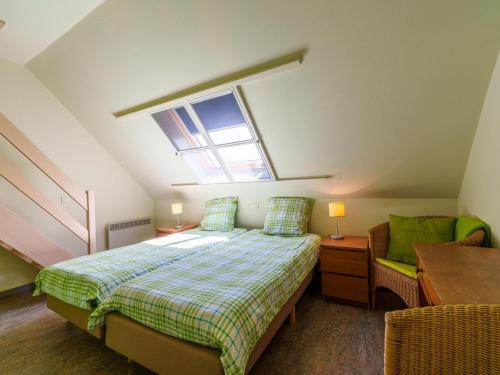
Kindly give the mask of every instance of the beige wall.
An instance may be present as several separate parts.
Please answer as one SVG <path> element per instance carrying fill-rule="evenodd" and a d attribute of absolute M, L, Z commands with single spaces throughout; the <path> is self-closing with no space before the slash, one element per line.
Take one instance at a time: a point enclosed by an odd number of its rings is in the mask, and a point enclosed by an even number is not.
<path fill-rule="evenodd" d="M 363 234 L 370 226 L 386 219 L 389 212 L 409 215 L 439 213 L 456 215 L 458 194 L 473 136 L 500 42 L 500 2 L 487 0 L 480 6 L 474 2 L 432 1 L 399 2 L 394 0 L 285 2 L 278 0 L 234 1 L 230 0 L 196 1 L 149 1 L 148 6 L 133 0 L 108 0 L 29 63 L 28 67 L 145 189 L 155 200 L 155 216 L 160 224 L 172 224 L 175 219 L 170 213 L 169 202 L 180 199 L 185 203 L 184 221 L 198 221 L 201 217 L 205 200 L 218 196 L 235 195 L 240 196 L 239 225 L 254 227 L 263 226 L 266 198 L 275 195 L 304 195 L 318 198 L 311 229 L 324 235 L 334 224 L 326 215 L 326 203 L 334 197 L 346 199 L 348 215 L 344 221 L 344 232 Z M 334 175 L 330 181 L 279 182 L 173 188 L 171 184 L 195 181 L 195 176 L 149 115 L 125 121 L 115 120 L 112 113 L 224 75 L 297 50 L 305 51 L 304 63 L 300 69 L 242 85 L 242 92 L 273 165 L 279 177 Z"/>
<path fill-rule="evenodd" d="M 125 121 L 115 120 L 112 113 L 242 69 L 297 50 L 306 50 L 302 68 L 243 85 L 242 91 L 278 177 L 334 175 L 331 193 L 360 198 L 449 198 L 458 196 L 468 154 L 500 42 L 500 1 L 421 0 L 417 1 L 381 0 L 374 1 L 316 0 L 304 1 L 258 0 L 249 1 L 219 0 L 203 1 L 181 0 L 160 1 L 108 0 L 27 65 L 90 132 L 136 179 L 155 200 L 172 199 L 171 183 L 193 182 L 196 178 L 149 115 Z M 267 184 L 258 189 L 271 189 Z"/>
<path fill-rule="evenodd" d="M 176 201 L 183 202 L 183 213 L 180 217 L 183 222 L 198 223 L 203 216 L 205 201 L 212 198 L 233 195 L 239 197 L 239 203 L 237 217 L 237 225 L 252 228 L 262 228 L 267 210 L 267 199 L 272 196 L 295 195 L 312 197 L 316 198 L 310 229 L 313 232 L 323 235 L 333 232 L 335 223 L 334 219 L 328 217 L 328 203 L 336 198 L 344 200 L 346 207 L 346 216 L 342 221 L 342 231 L 347 234 L 366 235 L 367 230 L 372 226 L 387 220 L 389 213 L 411 216 L 415 215 L 438 214 L 457 215 L 457 199 L 387 199 L 343 198 L 326 192 L 328 184 L 321 181 L 299 181 L 297 182 L 270 182 L 250 183 L 235 185 L 215 185 L 182 187 L 176 190 L 176 198 L 167 200 L 155 200 L 155 220 L 157 225 L 169 225 L 175 222 L 175 216 L 171 214 L 170 204 Z"/>
<path fill-rule="evenodd" d="M 364 234 L 369 227 L 386 219 L 390 212 L 404 215 L 457 213 L 457 197 L 473 136 L 500 41 L 500 2 L 487 1 L 479 7 L 475 2 L 435 1 L 400 2 L 394 1 L 322 1 L 285 3 L 281 0 L 244 2 L 223 0 L 209 2 L 179 1 L 150 1 L 147 6 L 135 0 L 108 0 L 27 65 L 43 85 L 24 67 L 4 63 L 0 65 L 0 109 L 82 187 L 97 190 L 98 247 L 104 247 L 104 225 L 107 221 L 151 214 L 153 202 L 141 187 L 154 199 L 154 215 L 160 225 L 174 223 L 168 203 L 179 200 L 185 203 L 184 221 L 198 222 L 206 199 L 234 194 L 240 197 L 239 226 L 262 227 L 267 198 L 276 195 L 303 195 L 317 198 L 311 230 L 325 235 L 335 223 L 327 217 L 327 202 L 335 198 L 345 199 L 348 213 L 343 226 L 344 233 Z M 172 188 L 171 183 L 195 181 L 193 174 L 151 118 L 147 116 L 124 122 L 116 120 L 111 113 L 297 50 L 306 50 L 303 66 L 295 71 L 244 85 L 242 91 L 278 176 L 283 177 L 332 174 L 331 181 L 278 182 Z M 30 205 L 28 201 L 1 180 L 0 200 L 12 206 L 62 244 L 67 244 L 77 255 L 84 251 L 78 241 Z M 471 157 L 461 196 L 462 207 L 493 223 L 495 219 L 479 205 L 483 191 L 471 186 L 481 172 L 482 162 L 474 163 L 476 150 Z M 40 184 L 47 194 L 58 199 L 61 193 L 53 190 L 38 172 L 14 156 L 8 145 L 0 144 L 0 153 Z M 66 202 L 63 206 L 72 212 L 77 208 Z M 487 130 L 484 142 L 492 142 Z"/>
<path fill-rule="evenodd" d="M 126 172 L 95 140 L 88 132 L 39 81 L 26 67 L 0 60 L 0 110 L 52 160 L 82 188 L 96 191 L 97 250 L 105 249 L 105 224 L 110 221 L 151 215 L 153 211 L 152 200 L 135 181 Z M 0 178 L 0 203 L 10 208 L 32 223 L 50 237 L 76 255 L 85 254 L 85 247 L 83 243 L 4 180 Z M 71 202 L 61 202 L 64 193 L 53 185 L 48 179 L 17 152 L 2 138 L 0 142 L 0 157 L 5 159 L 41 190 L 60 204 L 63 208 L 76 215 L 77 220 L 84 224 L 84 212 Z M 31 282 L 35 274 L 34 269 L 0 248 L 0 291 Z"/>
<path fill-rule="evenodd" d="M 37 269 L 29 265 L 19 258 L 13 256 L 8 252 L 4 250 L 0 247 L 0 292 L 6 290 L 18 287 L 32 282 L 37 274 Z"/>
<path fill-rule="evenodd" d="M 500 247 L 500 169 L 499 165 L 500 157 L 500 54 L 492 76 L 473 143 L 459 197 L 459 207 L 460 211 L 480 217 L 491 225 L 494 247 Z"/>

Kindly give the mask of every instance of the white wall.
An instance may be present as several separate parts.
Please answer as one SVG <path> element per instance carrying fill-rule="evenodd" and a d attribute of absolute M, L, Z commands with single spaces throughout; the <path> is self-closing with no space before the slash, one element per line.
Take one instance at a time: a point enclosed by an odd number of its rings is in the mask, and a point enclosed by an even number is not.
<path fill-rule="evenodd" d="M 240 1 L 230 0 L 195 1 L 191 0 L 108 0 L 27 65 L 90 132 L 136 179 L 155 200 L 172 199 L 171 183 L 193 182 L 196 178 L 149 115 L 125 121 L 115 120 L 112 113 L 298 50 L 305 51 L 304 63 L 300 69 L 242 85 L 242 91 L 278 177 L 333 175 L 335 187 L 330 193 L 369 198 L 457 198 L 473 136 L 500 43 L 500 1 L 421 0 L 417 1 L 382 0 L 372 1 L 319 0 L 301 1 L 265 0 Z M 266 184 L 258 189 L 270 189 Z"/>
<path fill-rule="evenodd" d="M 290 181 L 288 182 L 268 182 L 248 183 L 233 185 L 229 184 L 198 186 L 187 186 L 176 189 L 176 197 L 168 200 L 155 200 L 155 220 L 157 225 L 169 225 L 174 223 L 176 219 L 171 213 L 170 204 L 177 201 L 183 202 L 183 213 L 180 217 L 183 222 L 198 223 L 203 216 L 205 201 L 212 198 L 233 195 L 239 197 L 239 203 L 237 215 L 237 225 L 252 228 L 262 228 L 265 219 L 267 208 L 267 199 L 272 196 L 306 196 L 316 198 L 310 229 L 313 232 L 323 235 L 330 234 L 334 230 L 335 220 L 328 217 L 328 203 L 336 198 L 342 199 L 346 205 L 346 216 L 342 221 L 342 231 L 347 234 L 360 235 L 366 235 L 368 229 L 374 225 L 387 221 L 389 213 L 404 215 L 408 216 L 434 214 L 457 215 L 457 202 L 456 198 L 446 199 L 392 199 L 344 198 L 328 193 L 329 184 L 322 181 Z"/>
<path fill-rule="evenodd" d="M 96 196 L 97 247 L 100 251 L 105 248 L 105 224 L 110 221 L 135 217 L 153 215 L 153 201 L 136 182 L 127 173 L 96 141 L 88 132 L 40 82 L 26 67 L 0 60 L 0 111 L 6 116 L 36 145 L 57 165 L 81 187 L 86 190 L 95 190 Z M 0 203 L 16 212 L 32 223 L 50 237 L 76 255 L 82 255 L 86 251 L 83 243 L 3 179 L 0 179 Z M 48 196 L 54 199 L 84 224 L 84 213 L 74 203 L 61 203 L 60 198 L 66 195 L 53 184 L 36 168 L 2 138 L 0 142 L 0 157 L 5 159 Z M 32 282 L 35 272 L 32 267 L 0 249 L 0 291 Z"/>
<path fill-rule="evenodd" d="M 0 59 L 24 64 L 46 48 L 55 40 L 66 32 L 105 0 L 87 0 L 71 1 L 49 0 L 25 0 L 21 2 L 17 0 L 1 0 L 0 5 L 1 19 L 7 21 L 7 25 L 0 34 Z"/>
<path fill-rule="evenodd" d="M 326 215 L 326 203 L 334 198 L 346 199 L 348 214 L 344 221 L 344 232 L 364 234 L 369 226 L 385 220 L 390 212 L 408 215 L 425 214 L 456 214 L 458 194 L 472 140 L 500 42 L 500 2 L 490 1 L 484 3 L 428 0 L 408 2 L 390 0 L 372 1 L 315 0 L 307 2 L 214 0 L 210 2 L 183 0 L 138 2 L 133 0 L 108 0 L 29 63 L 29 67 L 90 132 L 136 179 L 155 200 L 155 216 L 160 224 L 172 224 L 176 218 L 170 214 L 169 202 L 181 199 L 185 204 L 184 220 L 197 222 L 201 218 L 205 200 L 218 196 L 238 195 L 240 199 L 239 225 L 255 227 L 263 226 L 266 198 L 275 195 L 303 195 L 318 198 L 311 229 L 325 235 L 334 223 Z M 270 158 L 279 177 L 333 175 L 332 181 L 298 181 L 172 188 L 171 183 L 195 182 L 195 177 L 150 116 L 141 116 L 125 121 L 115 120 L 112 113 L 298 50 L 306 51 L 301 69 L 242 85 L 242 92 Z"/>
<path fill-rule="evenodd" d="M 0 291 L 11 289 L 27 284 L 33 281 L 37 273 L 37 269 L 29 265 L 19 258 L 12 256 L 11 254 L 0 247 Z"/>
<path fill-rule="evenodd" d="M 478 6 L 475 2 L 435 1 L 402 2 L 394 1 L 322 1 L 285 3 L 281 0 L 244 2 L 219 0 L 208 3 L 191 1 L 150 1 L 147 6 L 134 0 L 108 0 L 28 64 L 29 69 L 40 79 L 50 92 L 23 67 L 1 64 L 0 108 L 80 185 L 97 191 L 99 246 L 104 246 L 103 226 L 106 221 L 150 214 L 151 199 L 106 152 L 110 153 L 155 200 L 154 209 L 158 224 L 174 223 L 168 203 L 179 200 L 185 203 L 184 221 L 198 222 L 206 199 L 234 194 L 240 197 L 239 226 L 262 227 L 266 198 L 276 195 L 303 195 L 317 198 L 311 230 L 325 235 L 335 223 L 327 217 L 327 202 L 337 197 L 346 200 L 348 216 L 344 220 L 344 233 L 364 234 L 370 226 L 385 220 L 390 212 L 406 215 L 457 213 L 457 196 L 475 128 L 500 41 L 500 2 L 491 1 Z M 171 188 L 172 183 L 195 181 L 193 174 L 149 116 L 122 122 L 111 116 L 114 112 L 297 50 L 306 50 L 303 67 L 295 71 L 244 85 L 242 91 L 279 177 L 332 174 L 332 181 L 298 181 Z M 2 185 L 2 201 L 30 204 L 16 192 L 5 193 Z M 60 230 L 50 236 L 76 247 L 75 240 Z M 26 172 L 29 167 L 13 157 L 11 151 L 1 151 Z M 45 229 L 54 228 L 49 218 L 36 222 Z M 39 213 L 27 208 L 23 213 L 34 221 Z M 466 202 L 468 186 L 465 180 L 461 199 Z M 29 177 L 43 182 L 43 176 L 31 171 Z M 58 194 L 44 186 L 46 193 L 57 198 Z M 106 149 L 99 146 L 86 130 Z M 51 93 L 69 110 L 70 114 Z"/>
<path fill-rule="evenodd" d="M 459 208 L 461 212 L 477 216 L 491 225 L 494 247 L 500 247 L 500 169 L 499 165 L 500 157 L 500 53 L 493 72 L 475 136 L 469 158 L 459 197 Z"/>

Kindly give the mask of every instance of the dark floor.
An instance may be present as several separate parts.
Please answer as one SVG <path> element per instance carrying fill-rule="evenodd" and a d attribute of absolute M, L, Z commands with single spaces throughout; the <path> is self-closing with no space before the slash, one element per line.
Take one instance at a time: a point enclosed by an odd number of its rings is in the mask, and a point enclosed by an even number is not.
<path fill-rule="evenodd" d="M 388 292 L 384 292 L 378 297 L 382 307 L 373 311 L 323 301 L 316 286 L 311 286 L 298 304 L 296 330 L 292 331 L 287 323 L 284 324 L 252 370 L 250 375 L 275 374 L 297 375 L 302 374 L 383 374 L 383 354 L 384 314 L 386 310 L 402 307 L 400 301 Z M 57 374 L 153 374 L 136 363 L 128 364 L 126 358 L 107 348 L 103 343 L 76 327 L 45 307 L 44 297 L 31 297 L 30 292 L 0 299 L 0 375 L 19 374 L 35 375 L 42 374 L 52 375 Z"/>

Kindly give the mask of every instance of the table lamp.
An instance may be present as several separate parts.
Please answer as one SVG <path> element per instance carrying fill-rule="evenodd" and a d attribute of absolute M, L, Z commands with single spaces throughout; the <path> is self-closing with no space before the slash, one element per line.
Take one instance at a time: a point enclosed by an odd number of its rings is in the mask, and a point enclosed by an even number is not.
<path fill-rule="evenodd" d="M 177 225 L 174 227 L 177 229 L 181 228 L 182 226 L 179 221 L 179 214 L 182 214 L 183 210 L 182 205 L 182 203 L 174 203 L 171 205 L 172 213 L 173 214 L 177 216 Z"/>
<path fill-rule="evenodd" d="M 344 236 L 339 234 L 339 217 L 344 217 L 345 215 L 345 206 L 343 202 L 330 202 L 329 205 L 329 217 L 335 217 L 336 219 L 336 234 L 330 236 L 331 239 L 340 240 L 344 238 Z"/>

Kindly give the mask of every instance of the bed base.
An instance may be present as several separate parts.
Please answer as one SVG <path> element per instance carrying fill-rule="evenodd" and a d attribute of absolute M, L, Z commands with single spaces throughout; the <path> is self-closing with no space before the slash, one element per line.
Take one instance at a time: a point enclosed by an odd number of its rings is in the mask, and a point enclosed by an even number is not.
<path fill-rule="evenodd" d="M 220 350 L 204 346 L 169 336 L 149 328 L 119 313 L 115 312 L 107 315 L 106 322 L 106 345 L 127 357 L 129 361 L 134 361 L 160 374 L 199 375 L 220 375 L 225 374 L 220 360 Z M 248 373 L 270 342 L 288 316 L 293 329 L 295 326 L 295 306 L 311 281 L 313 272 L 311 272 L 292 296 L 285 304 L 256 345 L 247 362 L 246 373 Z"/>
<path fill-rule="evenodd" d="M 87 330 L 87 322 L 89 317 L 92 312 L 91 310 L 87 310 L 71 305 L 56 298 L 48 294 L 46 296 L 46 303 L 48 308 L 60 315 L 70 322 L 101 340 L 103 340 L 105 336 L 105 326 L 97 327 L 91 332 Z"/>

